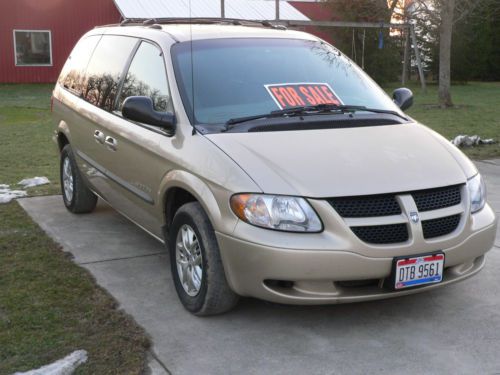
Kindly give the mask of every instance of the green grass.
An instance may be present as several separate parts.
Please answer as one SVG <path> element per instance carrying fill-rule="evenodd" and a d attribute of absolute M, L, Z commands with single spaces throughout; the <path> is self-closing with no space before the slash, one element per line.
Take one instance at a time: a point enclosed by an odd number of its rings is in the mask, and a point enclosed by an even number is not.
<path fill-rule="evenodd" d="M 78 349 L 86 349 L 89 354 L 89 361 L 77 369 L 77 374 L 140 374 L 144 369 L 149 340 L 142 329 L 129 316 L 119 309 L 113 298 L 96 284 L 89 273 L 72 262 L 69 257 L 32 221 L 16 202 L 0 205 L 0 374 L 10 374 L 16 371 L 24 371 L 45 365 L 63 357 Z M 0 184 L 10 184 L 14 189 L 16 183 L 26 177 L 47 176 L 52 184 L 29 189 L 29 195 L 55 194 L 59 192 L 58 173 L 58 159 L 55 145 L 51 139 L 52 131 L 50 120 L 50 92 L 53 85 L 0 85 Z"/>
<path fill-rule="evenodd" d="M 117 308 L 115 301 L 103 290 L 97 286 L 87 271 L 74 264 L 68 256 L 29 219 L 16 202 L 0 206 L 1 223 L 0 235 L 0 374 L 9 374 L 15 371 L 24 371 L 50 363 L 78 349 L 86 349 L 89 353 L 89 362 L 78 369 L 77 374 L 138 374 L 142 371 L 149 342 L 141 328 L 128 316 Z"/>
<path fill-rule="evenodd" d="M 53 132 L 50 111 L 50 96 L 53 85 L 0 85 L 0 184 L 10 184 L 12 189 L 21 179 L 38 176 L 47 176 L 52 184 L 30 190 L 30 195 L 35 195 L 59 192 L 58 171 L 58 160 L 55 143 L 51 139 Z"/>
<path fill-rule="evenodd" d="M 493 138 L 498 142 L 500 142 L 500 82 L 485 83 L 481 82 L 472 82 L 465 85 L 452 85 L 452 96 L 455 108 L 441 109 L 436 106 L 437 100 L 437 84 L 430 84 L 426 94 L 422 94 L 420 89 L 416 84 L 410 87 L 415 95 L 415 105 L 406 112 L 420 122 L 430 127 L 449 139 L 461 134 L 473 135 L 477 134 L 483 138 Z M 474 159 L 500 158 L 500 143 L 493 145 L 485 145 L 461 149 L 469 156 Z M 392 85 L 386 89 L 390 92 L 399 85 Z"/>

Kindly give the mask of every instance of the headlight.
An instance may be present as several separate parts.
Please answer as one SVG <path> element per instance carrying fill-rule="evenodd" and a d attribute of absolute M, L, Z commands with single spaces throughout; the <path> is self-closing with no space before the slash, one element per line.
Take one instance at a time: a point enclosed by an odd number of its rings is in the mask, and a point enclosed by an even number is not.
<path fill-rule="evenodd" d="M 485 206 L 486 200 L 486 187 L 482 178 L 479 173 L 467 181 L 467 185 L 469 192 L 470 199 L 471 205 L 471 213 L 474 213 L 480 210 Z"/>
<path fill-rule="evenodd" d="M 297 197 L 268 195 L 260 194 L 239 194 L 231 197 L 230 204 L 233 211 L 240 219 L 246 222 L 257 226 L 276 230 L 298 232 L 318 232 L 322 231 L 322 224 L 319 218 L 315 212 L 305 199 Z"/>

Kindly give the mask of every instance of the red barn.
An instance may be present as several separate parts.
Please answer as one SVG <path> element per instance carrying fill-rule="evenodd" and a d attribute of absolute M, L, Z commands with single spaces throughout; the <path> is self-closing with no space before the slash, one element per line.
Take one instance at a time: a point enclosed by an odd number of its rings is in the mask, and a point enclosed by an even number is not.
<path fill-rule="evenodd" d="M 328 21 L 337 20 L 334 16 L 331 9 L 325 3 L 318 1 L 303 1 L 289 0 L 290 4 L 311 20 L 318 21 Z M 303 31 L 311 33 L 327 41 L 332 42 L 331 37 L 331 33 L 316 27 L 311 26 L 303 27 Z"/>
<path fill-rule="evenodd" d="M 0 83 L 42 83 L 55 82 L 64 62 L 78 39 L 87 31 L 98 25 L 110 24 L 120 22 L 122 17 L 113 0 L 0 0 L 0 45 L 2 49 L 0 53 Z M 311 19 L 321 20 L 330 18 L 329 12 L 318 2 L 314 2 L 308 1 L 292 1 L 288 3 Z M 151 2 L 140 0 L 118 0 L 132 8 L 145 8 L 146 3 L 160 5 L 164 8 L 174 7 L 170 0 L 164 0 L 164 3 Z M 213 7 L 218 0 L 206 0 L 207 4 Z M 306 27 L 306 31 L 313 32 L 321 36 L 321 32 Z M 282 3 L 281 7 L 285 11 L 288 4 Z"/>
<path fill-rule="evenodd" d="M 0 45 L 2 49 L 0 56 L 0 82 L 9 83 L 55 82 L 66 59 L 77 40 L 87 31 L 98 25 L 120 22 L 121 17 L 112 0 L 0 0 Z"/>

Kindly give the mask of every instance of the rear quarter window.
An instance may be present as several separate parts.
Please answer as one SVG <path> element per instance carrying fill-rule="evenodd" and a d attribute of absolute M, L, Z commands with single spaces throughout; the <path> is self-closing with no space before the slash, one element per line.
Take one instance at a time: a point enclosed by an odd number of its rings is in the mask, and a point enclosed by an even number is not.
<path fill-rule="evenodd" d="M 99 35 L 95 35 L 91 36 L 85 37 L 78 42 L 72 51 L 65 64 L 58 79 L 58 83 L 65 88 L 78 95 L 81 95 L 82 91 L 82 84 L 85 79 L 85 73 L 88 63 L 97 44 L 101 36 Z"/>

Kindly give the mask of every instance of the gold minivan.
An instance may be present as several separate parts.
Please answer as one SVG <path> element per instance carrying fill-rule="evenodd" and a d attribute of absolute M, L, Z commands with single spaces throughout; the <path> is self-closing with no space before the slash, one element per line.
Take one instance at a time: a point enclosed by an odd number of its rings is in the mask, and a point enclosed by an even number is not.
<path fill-rule="evenodd" d="M 198 316 L 224 312 L 236 305 L 239 296 L 249 296 L 280 303 L 297 304 L 328 304 L 362 301 L 406 295 L 457 282 L 479 272 L 495 239 L 497 220 L 487 203 L 485 185 L 475 166 L 447 140 L 402 112 L 412 104 L 412 91 L 398 88 L 391 98 L 354 63 L 334 47 L 310 34 L 251 22 L 201 21 L 130 24 L 96 28 L 82 37 L 67 60 L 53 93 L 55 136 L 60 152 L 61 183 L 64 203 L 71 213 L 92 212 L 99 197 L 168 247 L 174 285 L 185 308 Z"/>

